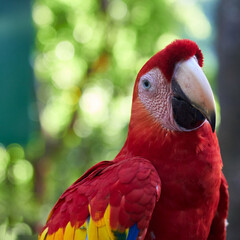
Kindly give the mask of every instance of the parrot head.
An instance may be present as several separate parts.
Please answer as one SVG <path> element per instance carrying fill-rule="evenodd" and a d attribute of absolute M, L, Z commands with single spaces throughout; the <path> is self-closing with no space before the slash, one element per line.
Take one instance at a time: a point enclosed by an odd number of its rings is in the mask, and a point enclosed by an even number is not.
<path fill-rule="evenodd" d="M 213 93 L 206 77 L 202 70 L 203 62 L 203 56 L 199 48 L 196 43 L 190 40 L 176 40 L 161 51 L 156 54 L 143 66 L 138 75 L 135 84 L 133 96 L 132 117 L 131 122 L 135 119 L 139 122 L 143 122 L 147 123 L 150 118 L 154 123 L 159 125 L 164 129 L 176 132 L 188 132 L 196 130 L 205 124 L 210 124 L 213 133 L 215 130 L 215 103 Z"/>

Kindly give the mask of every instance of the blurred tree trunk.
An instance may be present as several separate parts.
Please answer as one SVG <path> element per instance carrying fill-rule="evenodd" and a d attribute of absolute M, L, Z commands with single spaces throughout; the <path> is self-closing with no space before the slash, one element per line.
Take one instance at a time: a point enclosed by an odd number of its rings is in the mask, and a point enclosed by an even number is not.
<path fill-rule="evenodd" d="M 217 40 L 219 59 L 219 74 L 218 79 L 219 93 L 221 108 L 221 113 L 222 117 L 221 122 L 221 126 L 219 134 L 220 143 L 224 165 L 224 172 L 229 184 L 230 202 L 230 207 L 228 220 L 229 224 L 227 233 L 228 237 L 227 238 L 231 240 L 239 239 L 240 233 L 240 229 L 239 225 L 240 221 L 240 0 L 220 0 L 219 4 L 218 25 L 218 36 Z"/>

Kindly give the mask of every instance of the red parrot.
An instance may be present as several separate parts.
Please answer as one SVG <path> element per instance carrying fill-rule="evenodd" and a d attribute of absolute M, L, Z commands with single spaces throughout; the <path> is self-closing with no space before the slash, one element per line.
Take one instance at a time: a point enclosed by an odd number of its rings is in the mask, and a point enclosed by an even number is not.
<path fill-rule="evenodd" d="M 141 239 L 154 240 L 226 240 L 226 221 L 228 210 L 228 187 L 222 171 L 222 162 L 217 137 L 215 131 L 215 103 L 212 91 L 208 81 L 202 70 L 203 60 L 203 55 L 195 42 L 188 40 L 176 40 L 152 57 L 142 68 L 137 76 L 133 92 L 132 109 L 127 139 L 123 147 L 114 160 L 100 162 L 90 169 L 63 193 L 51 211 L 46 224 L 39 236 L 39 240 L 118 240 L 122 239 L 131 240 Z"/>

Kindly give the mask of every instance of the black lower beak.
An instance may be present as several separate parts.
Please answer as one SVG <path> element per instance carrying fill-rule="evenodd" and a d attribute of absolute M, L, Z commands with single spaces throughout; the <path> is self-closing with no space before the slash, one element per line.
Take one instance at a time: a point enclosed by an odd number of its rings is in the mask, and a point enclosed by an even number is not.
<path fill-rule="evenodd" d="M 172 101 L 173 115 L 176 122 L 179 126 L 187 130 L 192 130 L 197 128 L 202 125 L 206 118 L 204 116 L 200 111 L 195 108 L 185 100 L 181 98 L 177 97 L 173 97 Z"/>
<path fill-rule="evenodd" d="M 172 80 L 172 88 L 174 96 L 173 95 L 172 101 L 173 115 L 176 122 L 179 126 L 187 130 L 192 130 L 197 128 L 201 126 L 206 119 L 208 120 L 211 126 L 213 133 L 215 130 L 215 112 L 210 115 L 210 117 L 205 116 L 205 114 L 200 110 L 194 106 L 191 102 L 186 96 L 174 78 Z"/>
<path fill-rule="evenodd" d="M 210 115 L 210 117 L 207 117 L 207 119 L 211 126 L 212 130 L 213 133 L 215 130 L 216 120 L 216 116 L 215 112 L 212 112 Z"/>

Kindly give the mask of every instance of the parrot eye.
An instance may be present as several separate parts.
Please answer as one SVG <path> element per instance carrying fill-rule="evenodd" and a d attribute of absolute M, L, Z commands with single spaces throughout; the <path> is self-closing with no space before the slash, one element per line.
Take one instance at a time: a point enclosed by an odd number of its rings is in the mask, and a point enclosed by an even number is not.
<path fill-rule="evenodd" d="M 142 81 L 143 87 L 145 89 L 149 89 L 151 86 L 151 84 L 149 80 L 145 79 Z"/>

